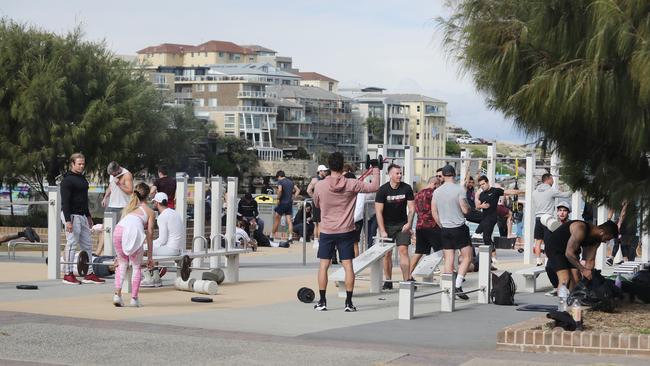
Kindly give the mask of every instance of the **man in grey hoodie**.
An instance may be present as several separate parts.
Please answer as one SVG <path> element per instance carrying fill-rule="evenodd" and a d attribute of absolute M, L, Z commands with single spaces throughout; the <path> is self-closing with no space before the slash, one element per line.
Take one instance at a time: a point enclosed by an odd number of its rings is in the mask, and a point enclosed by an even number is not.
<path fill-rule="evenodd" d="M 343 155 L 339 151 L 329 155 L 328 162 L 331 174 L 317 183 L 314 190 L 313 199 L 315 206 L 321 209 L 320 238 L 317 257 L 321 260 L 318 275 L 320 300 L 313 308 L 318 311 L 327 311 L 326 296 L 325 297 L 328 280 L 327 274 L 334 252 L 338 250 L 339 258 L 345 272 L 345 285 L 346 289 L 345 312 L 353 312 L 357 309 L 352 303 L 352 295 L 355 279 L 352 263 L 354 256 L 354 212 L 357 194 L 361 192 L 368 193 L 377 191 L 379 187 L 379 170 L 375 164 L 372 169 L 372 182 L 370 183 L 344 177 L 342 172 L 344 161 Z"/>
<path fill-rule="evenodd" d="M 547 214 L 553 216 L 555 209 L 555 198 L 570 198 L 573 192 L 561 192 L 554 185 L 554 179 L 552 175 L 548 173 L 542 175 L 542 183 L 538 185 L 532 195 L 532 199 L 534 204 L 535 220 L 534 235 L 535 243 L 534 252 L 537 258 L 536 262 L 537 266 L 543 265 L 543 261 L 541 257 L 541 247 L 544 237 L 544 227 L 541 222 L 540 219 L 542 215 Z"/>

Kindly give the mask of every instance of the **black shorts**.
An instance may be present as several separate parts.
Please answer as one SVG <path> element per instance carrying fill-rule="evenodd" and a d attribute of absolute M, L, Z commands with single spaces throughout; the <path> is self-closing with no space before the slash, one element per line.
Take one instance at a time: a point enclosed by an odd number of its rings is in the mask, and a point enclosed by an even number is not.
<path fill-rule="evenodd" d="M 355 242 L 360 242 L 361 233 L 363 228 L 363 225 L 364 221 L 362 220 L 355 222 L 354 239 Z"/>
<path fill-rule="evenodd" d="M 293 208 L 291 203 L 281 203 L 276 206 L 274 210 L 279 216 L 288 215 L 292 216 L 293 214 Z"/>
<path fill-rule="evenodd" d="M 354 258 L 354 231 L 344 233 L 332 234 L 320 233 L 318 252 L 317 257 L 321 259 L 332 259 L 336 251 L 338 251 L 339 259 L 342 260 L 350 260 Z"/>
<path fill-rule="evenodd" d="M 455 228 L 441 228 L 441 239 L 442 249 L 460 249 L 466 246 L 471 246 L 471 240 L 468 226 L 464 224 L 460 226 Z"/>
<path fill-rule="evenodd" d="M 312 212 L 312 221 L 315 223 L 319 223 L 321 220 L 321 212 L 320 208 L 314 206 Z"/>
<path fill-rule="evenodd" d="M 564 270 L 577 269 L 574 265 L 570 263 L 565 254 L 556 252 L 548 253 L 547 251 L 548 261 L 548 266 L 555 271 Z"/>
<path fill-rule="evenodd" d="M 540 217 L 536 217 L 535 221 L 534 230 L 534 239 L 537 240 L 544 240 L 544 225 L 542 225 Z"/>
<path fill-rule="evenodd" d="M 403 223 L 394 225 L 390 224 L 385 224 L 385 227 L 388 237 L 392 239 L 396 246 L 401 246 L 406 245 L 407 247 L 410 243 L 410 234 L 402 231 L 403 226 L 407 223 Z"/>
<path fill-rule="evenodd" d="M 431 254 L 431 249 L 436 252 L 442 249 L 441 238 L 441 229 L 438 227 L 434 228 L 426 228 L 416 229 L 416 243 L 415 254 L 420 254 L 427 255 Z"/>

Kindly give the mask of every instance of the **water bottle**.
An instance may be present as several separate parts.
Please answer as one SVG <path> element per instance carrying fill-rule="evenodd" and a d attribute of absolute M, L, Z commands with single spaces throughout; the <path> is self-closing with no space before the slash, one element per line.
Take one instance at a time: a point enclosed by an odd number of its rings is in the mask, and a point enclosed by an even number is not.
<path fill-rule="evenodd" d="M 583 330 L 582 315 L 582 311 L 580 303 L 576 298 L 572 306 L 572 317 L 576 324 L 576 330 L 580 331 Z"/>
<path fill-rule="evenodd" d="M 565 284 L 563 283 L 559 289 L 558 291 L 559 303 L 558 307 L 558 311 L 567 311 L 567 299 L 569 295 L 569 291 Z"/>

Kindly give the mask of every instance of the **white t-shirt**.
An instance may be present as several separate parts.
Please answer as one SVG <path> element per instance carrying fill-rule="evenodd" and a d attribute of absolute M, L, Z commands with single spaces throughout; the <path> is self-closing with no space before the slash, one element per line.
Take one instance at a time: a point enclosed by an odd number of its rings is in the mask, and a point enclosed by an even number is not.
<path fill-rule="evenodd" d="M 459 184 L 450 183 L 446 182 L 433 192 L 433 199 L 435 201 L 440 221 L 441 228 L 454 228 L 459 227 L 465 224 L 465 219 L 460 206 L 460 199 L 465 197 L 465 192 Z"/>
<path fill-rule="evenodd" d="M 122 167 L 122 173 L 115 177 L 111 175 L 109 179 L 109 186 L 111 191 L 108 203 L 108 207 L 117 208 L 123 208 L 127 206 L 130 200 L 130 196 L 121 189 L 117 184 L 119 177 L 130 172 L 126 169 Z"/>
<path fill-rule="evenodd" d="M 246 231 L 241 228 L 237 227 L 236 228 L 235 234 L 236 242 L 236 246 L 239 247 L 245 247 L 246 243 L 250 242 L 250 238 Z"/>
<path fill-rule="evenodd" d="M 173 209 L 167 208 L 157 217 L 157 222 L 159 230 L 159 237 L 153 241 L 154 247 L 166 246 L 181 251 L 185 250 L 185 233 L 183 230 L 182 217 Z"/>

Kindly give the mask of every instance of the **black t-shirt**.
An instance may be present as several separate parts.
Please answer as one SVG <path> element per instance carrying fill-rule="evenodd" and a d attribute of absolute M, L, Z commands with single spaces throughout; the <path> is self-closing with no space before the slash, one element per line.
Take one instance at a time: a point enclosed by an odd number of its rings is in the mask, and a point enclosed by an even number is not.
<path fill-rule="evenodd" d="M 480 203 L 487 203 L 491 206 L 487 209 L 483 209 L 483 214 L 488 215 L 492 214 L 496 215 L 496 212 L 499 198 L 504 195 L 504 190 L 500 188 L 491 187 L 491 188 L 487 190 L 480 193 L 479 197 Z"/>
<path fill-rule="evenodd" d="M 176 185 L 176 179 L 166 176 L 155 180 L 153 185 L 156 186 L 157 191 L 166 193 L 168 197 L 169 201 L 174 201 L 175 197 Z"/>
<path fill-rule="evenodd" d="M 580 244 L 580 247 L 591 246 L 597 245 L 601 242 L 597 239 L 589 237 L 589 226 L 586 222 L 578 220 L 570 221 L 563 224 L 548 236 L 544 238 L 545 250 L 546 254 L 564 255 L 566 251 L 569 238 L 571 237 L 570 227 L 574 224 L 580 224 L 585 233 L 585 237 Z M 577 256 L 580 252 L 580 248 L 576 254 Z"/>
<path fill-rule="evenodd" d="M 384 204 L 383 212 L 384 222 L 387 225 L 393 225 L 406 223 L 408 219 L 407 216 L 407 201 L 414 201 L 414 194 L 411 186 L 403 182 L 394 190 L 391 186 L 389 181 L 379 188 L 376 194 L 375 202 Z"/>

